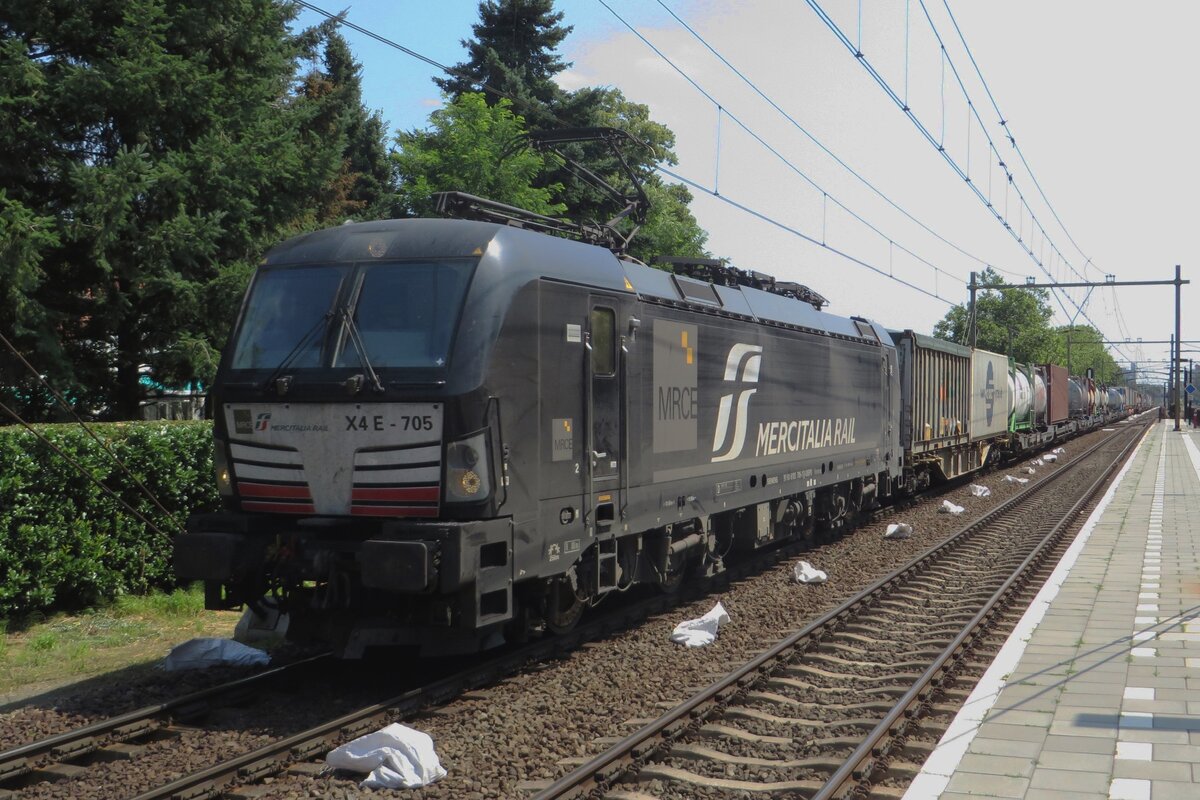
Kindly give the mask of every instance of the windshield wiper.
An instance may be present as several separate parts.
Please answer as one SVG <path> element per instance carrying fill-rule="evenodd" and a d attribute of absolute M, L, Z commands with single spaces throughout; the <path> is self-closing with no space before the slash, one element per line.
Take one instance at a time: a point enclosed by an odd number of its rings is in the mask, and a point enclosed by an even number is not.
<path fill-rule="evenodd" d="M 339 308 L 339 312 L 346 327 L 350 340 L 354 347 L 373 388 L 377 392 L 384 393 L 384 388 L 368 357 L 366 348 L 363 342 L 358 328 L 349 309 L 349 304 L 344 304 Z"/>
<path fill-rule="evenodd" d="M 262 387 L 264 391 L 269 388 L 282 373 L 308 345 L 318 331 L 326 331 L 328 323 L 333 318 L 333 312 L 329 311 L 322 315 L 304 335 L 267 378 Z M 281 392 L 277 386 L 277 394 L 286 394 L 286 385 Z"/>

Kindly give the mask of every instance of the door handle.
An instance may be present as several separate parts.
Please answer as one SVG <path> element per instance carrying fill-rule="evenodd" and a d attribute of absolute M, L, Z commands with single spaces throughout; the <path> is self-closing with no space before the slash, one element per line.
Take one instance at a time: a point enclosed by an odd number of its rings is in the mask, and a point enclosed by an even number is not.
<path fill-rule="evenodd" d="M 592 456 L 593 462 L 594 462 L 607 457 L 608 454 L 603 452 L 599 452 L 592 450 Z"/>

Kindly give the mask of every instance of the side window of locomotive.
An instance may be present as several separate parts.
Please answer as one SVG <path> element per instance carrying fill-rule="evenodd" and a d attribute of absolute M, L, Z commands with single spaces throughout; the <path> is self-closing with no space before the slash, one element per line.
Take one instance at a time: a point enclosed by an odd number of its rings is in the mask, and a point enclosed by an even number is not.
<path fill-rule="evenodd" d="M 615 375 L 615 313 L 612 309 L 597 307 L 592 309 L 590 317 L 592 371 L 593 375 Z"/>
<path fill-rule="evenodd" d="M 448 358 L 454 330 L 459 318 L 468 283 L 475 264 L 475 260 L 448 260 L 433 262 L 409 262 L 374 264 L 365 267 L 354 311 L 354 319 L 373 367 L 443 367 Z M 360 367 L 360 360 L 355 347 L 347 345 L 340 349 L 335 367 Z"/>
<path fill-rule="evenodd" d="M 324 267 L 287 267 L 261 270 L 255 279 L 238 336 L 232 363 L 232 369 L 274 369 L 296 350 L 290 364 L 297 368 L 310 368 L 319 366 L 323 338 L 322 320 L 333 305 L 345 268 Z"/>

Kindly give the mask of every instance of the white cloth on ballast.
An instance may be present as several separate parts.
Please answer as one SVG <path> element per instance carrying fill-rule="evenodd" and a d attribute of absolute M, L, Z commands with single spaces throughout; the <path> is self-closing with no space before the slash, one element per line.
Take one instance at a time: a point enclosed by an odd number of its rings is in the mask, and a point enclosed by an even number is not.
<path fill-rule="evenodd" d="M 903 539 L 911 537 L 913 532 L 912 526 L 907 523 L 893 523 L 888 525 L 883 538 L 896 539 Z"/>
<path fill-rule="evenodd" d="M 730 617 L 719 601 L 709 612 L 699 618 L 682 622 L 675 627 L 670 637 L 672 642 L 690 647 L 701 647 L 712 643 L 717 637 L 720 625 L 729 622 Z"/>
<path fill-rule="evenodd" d="M 329 752 L 326 758 L 327 763 L 334 768 L 369 774 L 360 784 L 360 788 L 419 788 L 445 777 L 447 772 L 441 765 L 431 737 L 425 733 L 398 723 L 394 723 L 380 730 L 360 737 Z"/>
<path fill-rule="evenodd" d="M 826 581 L 828 577 L 827 573 L 814 567 L 812 564 L 806 561 L 801 561 L 793 566 L 793 578 L 795 582 L 803 584 L 822 583 Z"/>

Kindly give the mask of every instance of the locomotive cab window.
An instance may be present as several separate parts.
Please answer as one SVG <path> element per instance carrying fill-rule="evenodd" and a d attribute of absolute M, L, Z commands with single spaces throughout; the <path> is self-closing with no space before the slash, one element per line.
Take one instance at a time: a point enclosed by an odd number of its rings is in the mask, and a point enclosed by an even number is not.
<path fill-rule="evenodd" d="M 598 376 L 610 376 L 615 374 L 615 312 L 610 308 L 596 307 L 591 310 L 590 321 L 592 373 Z"/>
<path fill-rule="evenodd" d="M 323 337 L 321 329 L 323 321 L 333 306 L 345 271 L 331 266 L 261 270 L 255 280 L 235 349 L 232 364 L 233 369 L 273 369 L 291 355 L 291 364 L 298 368 L 320 366 Z"/>
<path fill-rule="evenodd" d="M 360 287 L 356 294 L 353 317 L 370 361 L 374 367 L 440 367 L 445 365 L 473 262 L 465 261 L 374 264 L 364 267 Z M 356 349 L 343 340 L 334 367 L 358 367 L 362 364 Z"/>
<path fill-rule="evenodd" d="M 353 368 L 362 366 L 358 348 L 350 343 L 345 317 L 352 319 L 369 362 L 376 368 L 444 368 L 477 259 L 448 259 L 433 261 L 406 261 L 358 264 L 345 263 L 307 267 L 280 267 L 261 270 L 251 289 L 235 343 L 232 367 L 236 370 L 274 369 L 284 362 L 294 369 Z"/>

